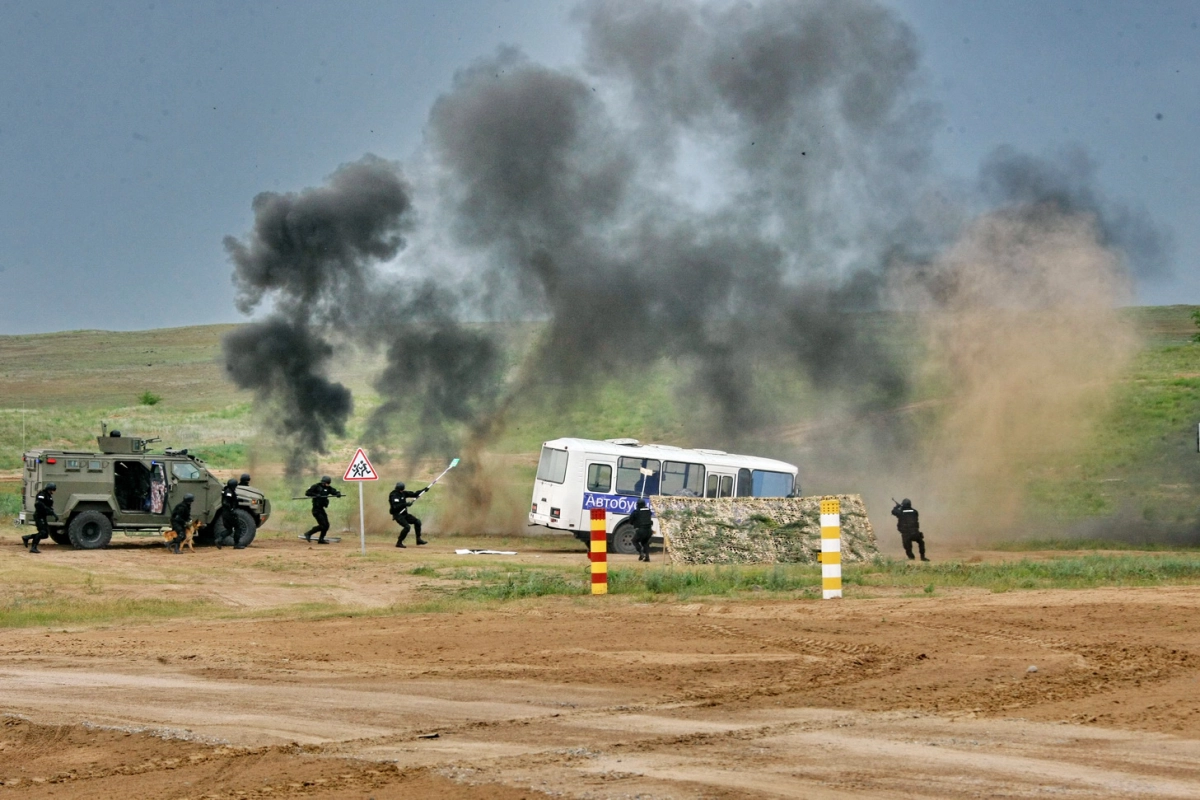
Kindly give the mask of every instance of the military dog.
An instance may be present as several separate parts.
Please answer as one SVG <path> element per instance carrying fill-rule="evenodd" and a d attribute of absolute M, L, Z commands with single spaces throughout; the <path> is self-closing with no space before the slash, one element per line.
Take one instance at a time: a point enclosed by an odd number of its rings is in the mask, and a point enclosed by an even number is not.
<path fill-rule="evenodd" d="M 193 519 L 185 526 L 183 538 L 175 552 L 181 552 L 182 548 L 185 547 L 194 552 L 193 538 L 195 534 L 203 524 L 203 520 L 199 519 Z M 172 529 L 168 528 L 162 531 L 162 535 L 169 546 L 174 545 L 179 535 Z"/>

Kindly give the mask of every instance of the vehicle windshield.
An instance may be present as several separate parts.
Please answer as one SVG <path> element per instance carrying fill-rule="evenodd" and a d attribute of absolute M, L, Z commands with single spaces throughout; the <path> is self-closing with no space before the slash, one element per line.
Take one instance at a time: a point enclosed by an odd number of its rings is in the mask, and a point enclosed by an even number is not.
<path fill-rule="evenodd" d="M 756 497 L 786 497 L 791 493 L 793 484 L 793 476 L 787 473 L 758 470 L 753 470 L 753 485 L 752 494 Z"/>

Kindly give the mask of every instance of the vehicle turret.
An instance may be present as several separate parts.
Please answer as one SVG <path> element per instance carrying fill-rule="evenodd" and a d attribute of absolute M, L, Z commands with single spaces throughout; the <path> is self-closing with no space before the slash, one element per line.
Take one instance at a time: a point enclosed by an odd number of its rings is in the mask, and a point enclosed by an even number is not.
<path fill-rule="evenodd" d="M 113 431 L 106 435 L 98 436 L 97 440 L 100 452 L 106 454 L 141 454 L 147 452 L 151 443 L 160 441 L 158 437 L 148 439 L 136 436 L 123 436 L 120 431 Z"/>

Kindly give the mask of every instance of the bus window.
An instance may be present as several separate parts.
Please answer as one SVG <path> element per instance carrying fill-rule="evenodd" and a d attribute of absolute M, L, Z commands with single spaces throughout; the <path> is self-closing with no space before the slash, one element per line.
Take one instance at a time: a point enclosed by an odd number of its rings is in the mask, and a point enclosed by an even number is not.
<path fill-rule="evenodd" d="M 738 471 L 737 490 L 737 497 L 749 497 L 754 496 L 752 476 L 749 469 L 743 468 Z"/>
<path fill-rule="evenodd" d="M 564 483 L 566 474 L 568 453 L 564 450 L 559 450 L 543 446 L 538 468 L 537 479 L 554 483 Z"/>
<path fill-rule="evenodd" d="M 663 470 L 661 484 L 661 495 L 669 496 L 703 497 L 705 478 L 705 467 L 699 464 L 681 462 L 667 461 L 663 465 Z"/>
<path fill-rule="evenodd" d="M 651 496 L 659 494 L 659 472 L 660 462 L 656 459 L 642 459 L 630 457 L 621 457 L 618 461 L 616 488 L 618 494 L 641 496 L 644 491 L 645 496 Z M 648 477 L 639 472 L 643 467 L 655 473 Z"/>
<path fill-rule="evenodd" d="M 715 475 L 711 474 L 708 476 L 705 496 L 708 498 L 717 498 L 718 484 L 719 478 Z"/>
<path fill-rule="evenodd" d="M 597 463 L 593 463 L 588 466 L 587 487 L 587 491 L 594 492 L 607 493 L 611 491 L 612 469 L 610 465 Z"/>
<path fill-rule="evenodd" d="M 731 497 L 733 493 L 733 480 L 732 476 L 720 476 L 720 485 L 719 498 Z"/>
<path fill-rule="evenodd" d="M 753 497 L 786 497 L 792 492 L 793 476 L 787 473 L 758 470 L 753 470 Z"/>

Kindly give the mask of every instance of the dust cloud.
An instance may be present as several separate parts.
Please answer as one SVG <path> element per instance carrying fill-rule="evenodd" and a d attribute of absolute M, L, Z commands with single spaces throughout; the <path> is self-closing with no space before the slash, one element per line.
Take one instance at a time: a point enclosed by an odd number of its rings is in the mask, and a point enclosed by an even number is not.
<path fill-rule="evenodd" d="M 923 441 L 914 483 L 922 487 L 928 516 L 948 539 L 957 535 L 978 540 L 1003 531 L 1011 535 L 1022 515 L 1028 469 L 1069 450 L 1097 422 L 1112 388 L 1136 352 L 1138 339 L 1130 323 L 1116 308 L 1131 297 L 1128 275 L 1118 253 L 1103 244 L 1096 217 L 1033 206 L 988 214 L 970 224 L 962 238 L 904 287 L 909 303 L 920 309 L 927 349 L 922 378 L 944 388 L 945 406 Z"/>

